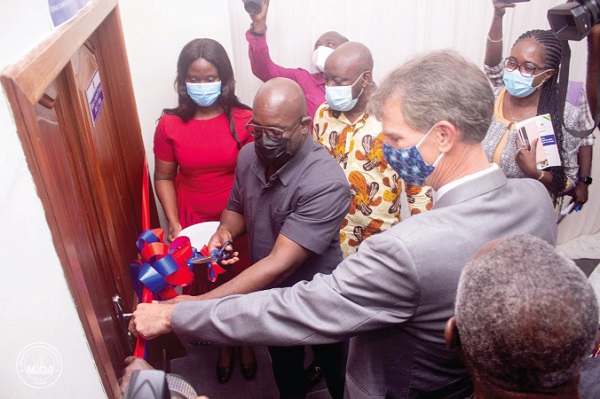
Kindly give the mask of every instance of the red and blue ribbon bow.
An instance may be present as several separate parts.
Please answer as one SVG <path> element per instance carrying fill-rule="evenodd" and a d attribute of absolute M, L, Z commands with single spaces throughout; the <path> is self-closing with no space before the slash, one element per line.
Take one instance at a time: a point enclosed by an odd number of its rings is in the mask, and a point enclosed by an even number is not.
<path fill-rule="evenodd" d="M 192 247 L 188 237 L 183 236 L 176 238 L 169 247 L 163 243 L 164 232 L 161 228 L 143 231 L 136 242 L 141 258 L 132 262 L 130 269 L 135 290 L 141 300 L 142 298 L 142 286 L 146 288 L 152 292 L 154 299 L 165 300 L 171 299 L 178 295 L 174 288 L 178 286 L 188 286 L 193 282 L 194 276 L 191 265 L 187 261 L 195 256 L 196 250 Z"/>

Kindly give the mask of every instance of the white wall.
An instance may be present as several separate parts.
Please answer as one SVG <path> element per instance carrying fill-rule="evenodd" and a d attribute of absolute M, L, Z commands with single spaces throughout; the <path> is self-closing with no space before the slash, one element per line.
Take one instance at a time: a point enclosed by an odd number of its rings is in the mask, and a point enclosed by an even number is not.
<path fill-rule="evenodd" d="M 0 302 L 0 393 L 2 398 L 102 398 L 106 397 L 54 247 L 41 203 L 36 191 L 4 92 L 0 96 L 0 199 L 0 233 L 2 298 Z M 51 31 L 47 2 L 43 0 L 0 1 L 0 69 L 15 62 Z M 24 382 L 34 385 L 38 382 L 42 388 L 32 388 Z M 23 374 L 24 367 L 30 366 L 29 373 Z M 48 387 L 42 387 L 56 379 L 55 383 Z M 63 371 L 54 375 L 61 366 Z"/>

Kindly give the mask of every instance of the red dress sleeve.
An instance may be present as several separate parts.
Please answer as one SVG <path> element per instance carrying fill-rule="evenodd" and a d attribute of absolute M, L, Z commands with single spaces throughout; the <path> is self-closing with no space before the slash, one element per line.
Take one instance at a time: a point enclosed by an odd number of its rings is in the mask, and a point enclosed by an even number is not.
<path fill-rule="evenodd" d="M 164 114 L 160 119 L 155 130 L 154 139 L 154 151 L 155 157 L 162 161 L 167 162 L 176 162 L 176 158 L 171 138 L 167 137 L 167 131 L 168 119 L 175 117 L 173 115 Z"/>

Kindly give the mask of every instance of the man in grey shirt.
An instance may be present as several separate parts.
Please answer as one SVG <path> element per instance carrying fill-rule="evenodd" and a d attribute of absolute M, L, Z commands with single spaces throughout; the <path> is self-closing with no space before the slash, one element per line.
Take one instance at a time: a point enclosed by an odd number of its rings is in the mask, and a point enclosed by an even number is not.
<path fill-rule="evenodd" d="M 311 118 L 307 117 L 304 95 L 298 84 L 286 78 L 274 78 L 263 85 L 256 95 L 253 106 L 253 117 L 246 127 L 256 141 L 243 147 L 238 157 L 234 184 L 226 209 L 222 214 L 217 231 L 209 241 L 209 249 L 217 247 L 248 232 L 252 266 L 230 281 L 199 297 L 178 299 L 211 299 L 257 291 L 265 288 L 290 286 L 302 280 L 311 280 L 316 273 L 330 274 L 342 259 L 339 237 L 339 228 L 350 206 L 350 188 L 343 172 L 325 149 L 313 140 L 309 133 Z M 275 378 L 282 398 L 304 397 L 307 387 L 304 370 L 304 345 L 289 347 L 269 347 Z M 343 394 L 345 361 L 342 343 L 313 346 L 313 351 L 321 366 L 332 397 L 341 398 Z M 236 259 L 224 263 L 233 263 Z"/>

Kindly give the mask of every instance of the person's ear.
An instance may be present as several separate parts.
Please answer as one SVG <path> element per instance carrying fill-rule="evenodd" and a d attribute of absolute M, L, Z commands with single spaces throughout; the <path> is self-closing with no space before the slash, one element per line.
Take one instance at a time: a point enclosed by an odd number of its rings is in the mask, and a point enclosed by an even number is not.
<path fill-rule="evenodd" d="M 362 87 L 364 88 L 368 86 L 372 85 L 373 80 L 372 75 L 372 71 L 365 71 L 362 76 Z"/>
<path fill-rule="evenodd" d="M 300 124 L 302 131 L 308 131 L 312 123 L 312 119 L 310 117 L 306 116 L 301 120 Z"/>
<path fill-rule="evenodd" d="M 544 75 L 541 75 L 542 79 L 542 81 L 538 84 L 541 86 L 551 79 L 553 76 L 555 72 L 555 70 L 553 69 L 549 69 L 542 74 Z"/>
<path fill-rule="evenodd" d="M 436 136 L 438 149 L 440 153 L 445 153 L 449 151 L 456 143 L 459 139 L 460 134 L 457 128 L 451 123 L 447 121 L 440 121 L 437 125 L 434 132 Z"/>
<path fill-rule="evenodd" d="M 444 336 L 447 348 L 453 350 L 460 348 L 460 342 L 459 333 L 456 324 L 456 320 L 454 316 L 453 316 L 445 323 Z"/>

